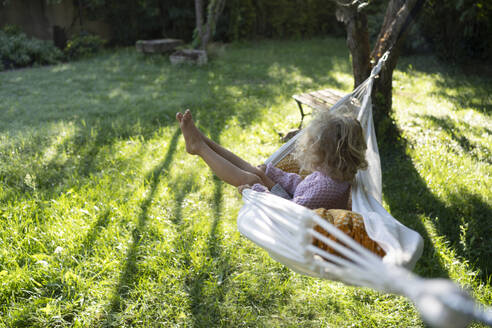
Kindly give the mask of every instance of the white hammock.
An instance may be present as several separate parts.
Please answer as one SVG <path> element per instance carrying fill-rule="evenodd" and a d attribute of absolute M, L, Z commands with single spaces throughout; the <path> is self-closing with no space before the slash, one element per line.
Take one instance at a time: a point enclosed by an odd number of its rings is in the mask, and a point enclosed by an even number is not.
<path fill-rule="evenodd" d="M 363 127 L 368 148 L 366 154 L 369 165 L 368 169 L 357 173 L 355 182 L 352 187 L 352 210 L 362 215 L 368 236 L 387 252 L 382 260 L 364 248 L 311 210 L 270 193 L 262 193 L 247 189 L 243 191 L 244 204 L 238 215 L 237 223 L 239 231 L 252 241 L 269 252 L 271 257 L 297 272 L 315 277 L 339 281 L 352 285 L 365 286 L 384 292 L 396 293 L 411 298 L 416 304 L 425 320 L 436 327 L 463 327 L 474 318 L 488 323 L 492 323 L 492 313 L 483 311 L 477 308 L 467 294 L 448 280 L 424 280 L 406 270 L 412 269 L 423 252 L 423 239 L 418 233 L 404 226 L 389 214 L 381 204 L 382 185 L 380 161 L 372 116 L 371 92 L 374 81 L 388 55 L 387 52 L 373 69 L 369 78 L 352 92 L 341 99 L 329 110 L 334 111 L 353 111 Z M 301 131 L 273 154 L 266 162 L 275 165 L 294 149 L 297 138 L 301 135 Z M 329 253 L 311 244 L 314 237 L 345 256 L 343 258 Z M 320 226 L 345 245 L 338 243 L 313 230 L 315 225 Z"/>

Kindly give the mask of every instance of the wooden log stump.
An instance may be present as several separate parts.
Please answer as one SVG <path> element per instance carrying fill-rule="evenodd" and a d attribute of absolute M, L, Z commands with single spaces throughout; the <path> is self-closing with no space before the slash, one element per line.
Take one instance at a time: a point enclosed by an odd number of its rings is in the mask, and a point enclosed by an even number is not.
<path fill-rule="evenodd" d="M 184 50 L 179 50 L 170 55 L 170 60 L 173 65 L 182 64 L 184 63 L 201 65 L 206 64 L 208 60 L 206 51 L 202 50 L 186 49 L 182 49 Z"/>
<path fill-rule="evenodd" d="M 157 39 L 155 40 L 138 40 L 136 43 L 136 50 L 143 53 L 166 53 L 174 51 L 176 47 L 182 45 L 184 41 L 177 39 Z"/>

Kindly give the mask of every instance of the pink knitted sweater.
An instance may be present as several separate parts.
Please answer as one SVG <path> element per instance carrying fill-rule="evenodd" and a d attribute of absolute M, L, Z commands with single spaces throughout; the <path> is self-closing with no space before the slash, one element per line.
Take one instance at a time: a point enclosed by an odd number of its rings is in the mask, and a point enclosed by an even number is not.
<path fill-rule="evenodd" d="M 292 201 L 300 205 L 313 209 L 317 208 L 336 209 L 347 209 L 348 201 L 350 194 L 350 182 L 345 182 L 337 181 L 329 177 L 318 171 L 314 172 L 303 179 L 300 175 L 293 173 L 288 173 L 268 164 L 266 171 L 266 175 L 288 192 L 292 197 Z M 253 184 L 252 189 L 259 192 L 268 192 L 268 188 L 260 184 Z"/>

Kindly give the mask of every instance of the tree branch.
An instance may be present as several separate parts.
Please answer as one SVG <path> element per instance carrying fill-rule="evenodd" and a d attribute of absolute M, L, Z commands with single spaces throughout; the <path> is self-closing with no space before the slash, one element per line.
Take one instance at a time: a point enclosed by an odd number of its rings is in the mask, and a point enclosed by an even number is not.
<path fill-rule="evenodd" d="M 424 1 L 422 0 L 409 0 L 405 1 L 397 0 L 391 0 L 388 6 L 383 24 L 377 39 L 377 41 L 371 54 L 371 62 L 375 63 L 384 53 L 386 51 L 392 48 L 394 49 L 399 48 L 395 45 L 401 44 L 409 30 L 408 27 L 413 23 L 412 19 L 420 9 Z M 390 57 L 394 54 L 391 52 Z"/>

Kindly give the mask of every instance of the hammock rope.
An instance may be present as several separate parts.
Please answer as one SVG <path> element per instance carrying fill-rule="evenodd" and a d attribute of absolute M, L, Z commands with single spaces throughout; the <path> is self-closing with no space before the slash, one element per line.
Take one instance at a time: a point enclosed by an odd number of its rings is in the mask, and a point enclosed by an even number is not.
<path fill-rule="evenodd" d="M 352 210 L 362 215 L 367 235 L 381 246 L 387 254 L 382 259 L 363 247 L 333 225 L 309 209 L 272 194 L 245 189 L 242 194 L 244 203 L 238 214 L 237 225 L 240 233 L 267 251 L 272 258 L 299 273 L 319 278 L 340 281 L 349 285 L 369 287 L 384 293 L 392 293 L 408 297 L 415 303 L 425 321 L 436 327 L 464 327 L 472 320 L 478 320 L 492 326 L 492 310 L 476 304 L 466 292 L 449 280 L 439 279 L 423 279 L 410 272 L 421 255 L 423 248 L 423 239 L 418 233 L 403 225 L 389 214 L 381 204 L 382 194 L 381 167 L 372 115 L 371 95 L 373 83 L 390 53 L 386 52 L 374 67 L 368 79 L 350 93 L 340 99 L 330 110 L 342 112 L 353 111 L 364 129 L 367 146 L 366 158 L 369 164 L 368 169 L 357 173 L 352 189 Z M 304 131 L 300 132 L 277 150 L 265 163 L 275 165 L 293 151 L 296 141 Z M 314 238 L 338 252 L 338 256 L 318 247 L 313 244 Z M 336 239 L 329 238 L 315 230 L 316 226 L 320 227 Z"/>

